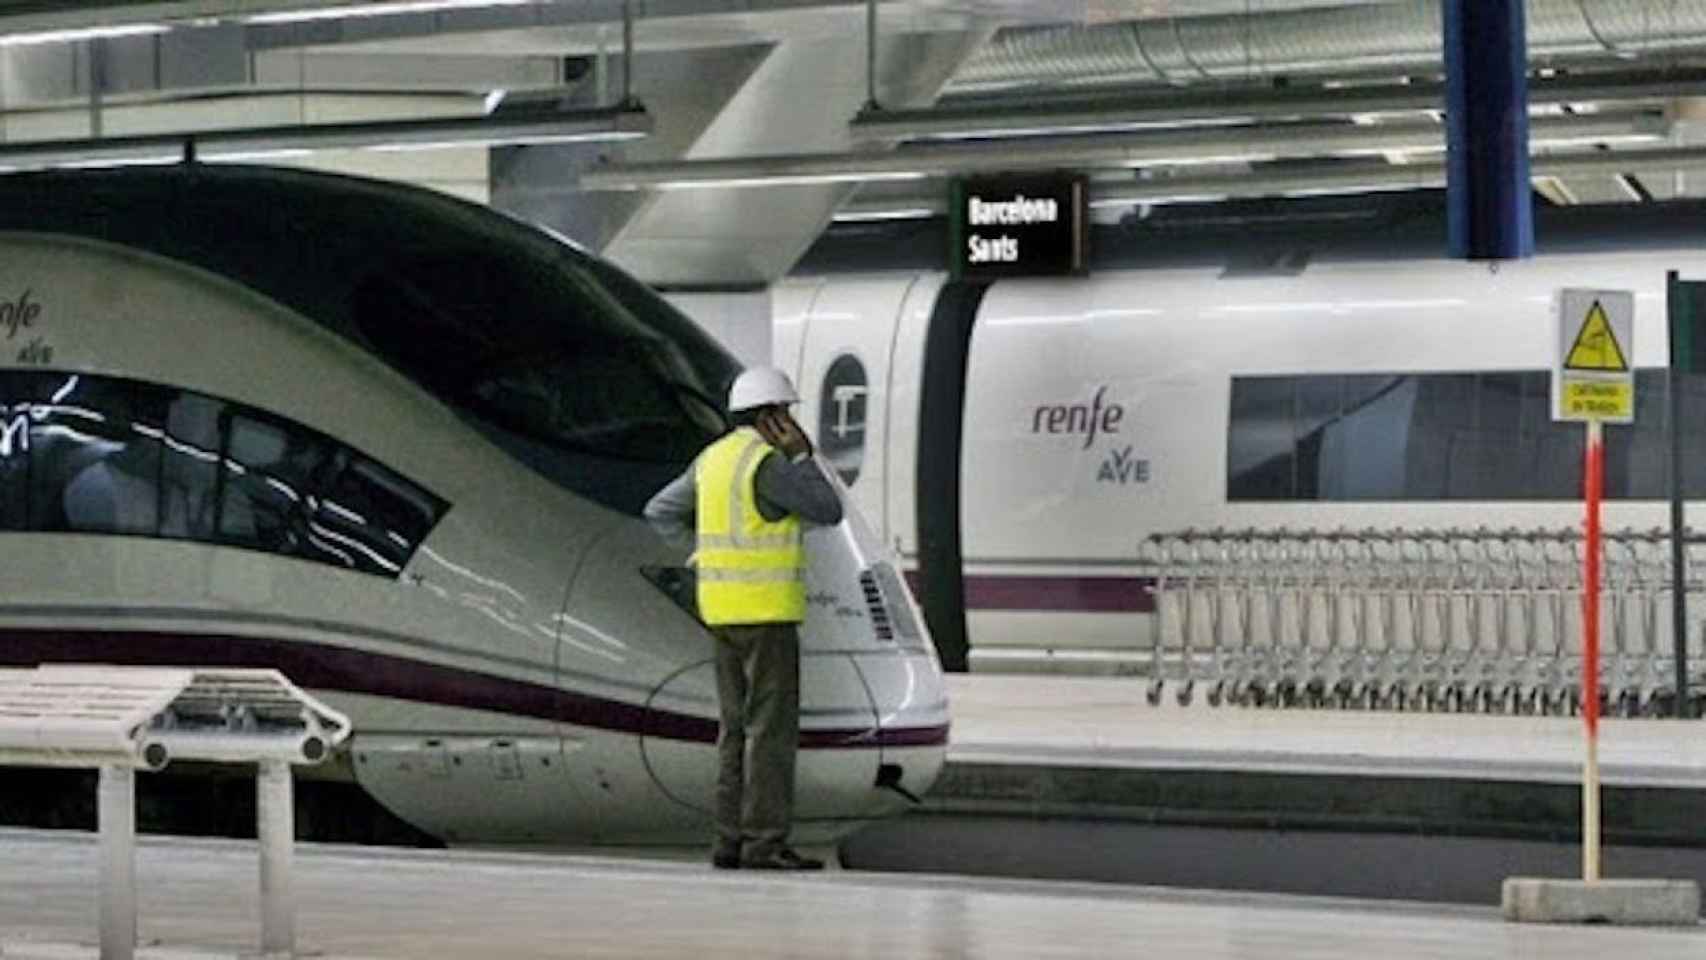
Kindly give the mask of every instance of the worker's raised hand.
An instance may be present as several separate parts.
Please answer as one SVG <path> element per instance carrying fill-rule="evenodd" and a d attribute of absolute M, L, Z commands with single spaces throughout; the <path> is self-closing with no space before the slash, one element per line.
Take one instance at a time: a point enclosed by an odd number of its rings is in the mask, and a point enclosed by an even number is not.
<path fill-rule="evenodd" d="M 804 432 L 785 411 L 765 411 L 758 417 L 757 428 L 769 443 L 791 459 L 804 455 L 810 457 L 814 451 L 809 439 Z"/>

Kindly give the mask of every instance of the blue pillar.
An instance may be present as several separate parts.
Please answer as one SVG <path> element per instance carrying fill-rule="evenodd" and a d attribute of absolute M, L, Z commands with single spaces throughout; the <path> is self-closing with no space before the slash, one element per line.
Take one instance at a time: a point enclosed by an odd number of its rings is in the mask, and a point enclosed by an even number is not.
<path fill-rule="evenodd" d="M 1452 257 L 1472 259 L 1511 259 L 1531 256 L 1533 251 L 1533 220 L 1528 147 L 1527 70 L 1524 0 L 1444 0 L 1442 5 L 1447 76 L 1448 184 L 1450 249 Z"/>

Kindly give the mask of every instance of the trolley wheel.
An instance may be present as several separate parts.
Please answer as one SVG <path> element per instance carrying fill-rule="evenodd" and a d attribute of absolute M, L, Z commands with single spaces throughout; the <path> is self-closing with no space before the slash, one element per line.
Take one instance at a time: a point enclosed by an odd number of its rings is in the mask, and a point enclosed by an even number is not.
<path fill-rule="evenodd" d="M 1481 713 L 1490 715 L 1503 712 L 1500 708 L 1500 697 L 1498 689 L 1489 683 L 1482 683 L 1477 686 L 1477 706 Z"/>
<path fill-rule="evenodd" d="M 1266 705 L 1268 701 L 1266 688 L 1261 684 L 1255 681 L 1251 681 L 1245 686 L 1242 696 L 1242 700 L 1246 705 L 1258 708 Z"/>
<path fill-rule="evenodd" d="M 1301 697 L 1305 706 L 1312 709 L 1321 707 L 1325 704 L 1327 697 L 1326 687 L 1323 681 L 1317 678 L 1309 680 L 1304 686 L 1301 693 Z"/>
<path fill-rule="evenodd" d="M 1336 707 L 1341 710 L 1351 708 L 1356 698 L 1356 687 L 1348 681 L 1340 681 L 1333 686 L 1333 697 Z"/>
<path fill-rule="evenodd" d="M 1668 717 L 1674 715 L 1676 700 L 1674 691 L 1663 689 L 1653 691 L 1643 706 L 1643 716 L 1650 717 Z"/>
<path fill-rule="evenodd" d="M 1151 681 L 1146 692 L 1146 697 L 1147 701 L 1150 706 L 1158 706 L 1163 696 L 1164 680 L 1156 679 Z"/>
<path fill-rule="evenodd" d="M 1175 698 L 1178 705 L 1182 707 L 1188 706 L 1192 703 L 1194 696 L 1194 681 L 1188 679 L 1180 686 Z"/>
<path fill-rule="evenodd" d="M 1521 709 L 1522 692 L 1519 686 L 1513 683 L 1502 688 L 1500 695 L 1500 712 L 1509 715 L 1517 714 Z"/>

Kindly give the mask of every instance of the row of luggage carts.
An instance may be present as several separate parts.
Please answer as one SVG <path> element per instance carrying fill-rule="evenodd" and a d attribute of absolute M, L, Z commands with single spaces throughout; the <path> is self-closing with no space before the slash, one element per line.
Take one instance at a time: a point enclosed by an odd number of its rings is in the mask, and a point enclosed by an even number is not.
<path fill-rule="evenodd" d="M 1146 560 L 1156 570 L 1156 627 L 1150 654 L 1149 701 L 1160 703 L 1170 682 L 1181 706 L 1200 694 L 1211 705 L 1568 715 L 1581 710 L 1583 538 L 1579 530 L 1459 529 L 1320 530 L 1283 529 L 1189 530 L 1152 536 L 1145 545 Z M 1601 614 L 1601 707 L 1607 716 L 1670 716 L 1676 707 L 1669 531 L 1619 529 L 1604 533 Z M 1706 537 L 1689 530 L 1684 537 L 1687 559 L 1689 715 L 1699 717 L 1706 692 L 1696 678 L 1706 640 Z"/>

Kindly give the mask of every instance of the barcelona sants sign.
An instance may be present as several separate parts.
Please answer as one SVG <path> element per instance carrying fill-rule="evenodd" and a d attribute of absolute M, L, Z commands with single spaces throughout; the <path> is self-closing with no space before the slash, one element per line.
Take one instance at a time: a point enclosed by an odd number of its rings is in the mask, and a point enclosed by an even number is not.
<path fill-rule="evenodd" d="M 1088 215 L 1086 178 L 1076 174 L 1039 174 L 965 178 L 955 181 L 951 200 L 952 244 L 949 263 L 956 279 L 996 279 L 1006 277 L 1084 274 L 1088 263 Z"/>

